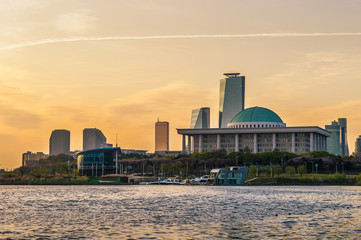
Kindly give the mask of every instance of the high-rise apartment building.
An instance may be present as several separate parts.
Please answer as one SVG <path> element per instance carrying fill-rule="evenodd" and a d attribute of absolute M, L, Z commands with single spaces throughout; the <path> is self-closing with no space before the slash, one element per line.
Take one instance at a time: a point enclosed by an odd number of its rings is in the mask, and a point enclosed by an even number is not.
<path fill-rule="evenodd" d="M 330 153 L 337 155 L 341 155 L 341 141 L 340 137 L 341 133 L 340 126 L 337 121 L 334 121 L 330 124 L 332 125 L 325 125 L 325 129 L 331 133 L 331 136 L 327 138 L 327 151 Z"/>
<path fill-rule="evenodd" d="M 155 124 L 155 152 L 162 151 L 169 151 L 169 123 L 164 121 L 162 122 L 159 121 L 159 118 L 158 120 Z"/>
<path fill-rule="evenodd" d="M 102 132 L 102 131 L 96 128 L 85 128 L 83 131 L 83 150 L 86 150 L 99 148 L 112 147 L 112 144 L 108 144 L 106 138 Z"/>
<path fill-rule="evenodd" d="M 210 128 L 210 109 L 209 107 L 206 107 L 202 108 L 194 109 L 192 110 L 191 127 L 189 127 L 193 129 L 204 128 Z"/>
<path fill-rule="evenodd" d="M 349 151 L 347 137 L 347 119 L 345 118 L 339 118 L 337 122 L 335 121 L 332 122 L 331 125 L 326 125 L 325 128 L 327 131 L 331 132 L 332 136 L 327 139 L 327 151 L 333 154 L 343 156 L 347 156 L 349 155 Z"/>
<path fill-rule="evenodd" d="M 347 137 L 347 118 L 340 118 L 339 117 L 338 122 L 340 126 L 341 134 L 340 133 L 341 147 L 341 156 L 347 156 L 349 155 L 349 151 Z"/>
<path fill-rule="evenodd" d="M 245 76 L 240 76 L 240 73 L 225 73 L 224 75 L 228 77 L 220 80 L 220 85 L 219 108 L 219 128 L 226 128 L 228 123 L 230 123 L 233 118 L 241 111 L 244 110 L 245 102 Z"/>
<path fill-rule="evenodd" d="M 57 129 L 59 130 L 54 130 L 51 134 L 51 136 L 49 142 L 49 154 L 52 155 L 65 154 L 69 154 L 70 152 L 70 131 L 63 129 Z"/>
<path fill-rule="evenodd" d="M 357 157 L 361 157 L 361 135 L 356 139 L 355 148 L 355 153 Z"/>

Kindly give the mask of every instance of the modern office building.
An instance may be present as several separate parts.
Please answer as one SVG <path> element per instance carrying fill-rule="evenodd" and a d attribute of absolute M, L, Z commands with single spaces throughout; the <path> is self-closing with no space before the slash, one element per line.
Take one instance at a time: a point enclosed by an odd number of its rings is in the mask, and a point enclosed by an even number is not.
<path fill-rule="evenodd" d="M 162 151 L 169 151 L 169 123 L 164 121 L 162 122 L 159 121 L 159 118 L 158 120 L 155 124 L 155 152 Z"/>
<path fill-rule="evenodd" d="M 245 76 L 240 76 L 240 73 L 225 73 L 224 75 L 228 77 L 220 80 L 220 85 L 219 108 L 219 128 L 226 128 L 228 124 L 238 112 L 244 110 L 245 102 Z"/>
<path fill-rule="evenodd" d="M 347 119 L 345 118 L 339 118 L 337 122 L 335 121 L 332 122 L 331 125 L 327 125 L 325 126 L 326 130 L 330 131 L 332 135 L 331 136 L 327 141 L 328 144 L 327 151 L 333 154 L 343 156 L 348 156 L 349 154 L 349 150 L 347 138 Z"/>
<path fill-rule="evenodd" d="M 196 128 L 210 128 L 210 108 L 208 107 L 202 107 L 204 108 L 200 108 L 194 109 L 192 110 L 191 125 L 190 129 L 191 128 L 195 129 Z"/>
<path fill-rule="evenodd" d="M 57 129 L 59 130 L 54 130 L 51 134 L 51 136 L 49 142 L 49 154 L 52 155 L 65 154 L 69 154 L 70 150 L 70 131 L 63 129 Z"/>
<path fill-rule="evenodd" d="M 361 135 L 356 139 L 355 148 L 355 153 L 356 157 L 359 157 L 357 158 L 361 157 Z"/>
<path fill-rule="evenodd" d="M 121 150 L 118 146 L 114 148 L 105 148 L 91 149 L 80 152 L 77 155 L 77 163 L 79 174 L 83 176 L 89 176 L 98 177 L 103 175 L 112 174 L 119 174 L 119 168 L 120 163 L 117 156 L 121 155 Z"/>
<path fill-rule="evenodd" d="M 246 152 L 266 152 L 275 150 L 293 152 L 299 154 L 317 150 L 326 151 L 327 147 L 327 137 L 331 136 L 330 132 L 316 126 L 294 127 L 286 127 L 286 125 L 277 114 L 267 108 L 257 107 L 253 107 L 244 110 L 235 115 L 226 128 L 194 129 L 177 129 L 177 133 L 183 135 L 182 148 L 183 153 L 202 152 L 206 152 L 224 149 L 229 153 L 241 151 Z M 188 139 L 188 144 L 185 143 Z"/>
<path fill-rule="evenodd" d="M 83 131 L 83 151 L 86 150 L 90 149 L 103 148 L 108 147 L 106 148 L 112 147 L 112 144 L 108 144 L 106 138 L 102 132 L 102 131 L 96 128 L 85 128 Z"/>
<path fill-rule="evenodd" d="M 347 156 L 349 155 L 349 151 L 347 137 L 347 118 L 340 118 L 339 117 L 338 122 L 340 126 L 341 134 L 340 133 L 341 147 L 341 156 Z"/>
<path fill-rule="evenodd" d="M 331 136 L 327 138 L 327 151 L 330 153 L 341 156 L 341 139 L 340 141 L 341 130 L 340 125 L 335 121 L 334 121 L 330 124 L 332 125 L 325 125 L 325 129 L 331 133 Z"/>
<path fill-rule="evenodd" d="M 45 159 L 50 155 L 46 154 L 42 153 L 44 152 L 39 152 L 33 153 L 30 151 L 27 152 L 22 154 L 22 166 L 32 166 L 38 163 L 40 160 Z"/>

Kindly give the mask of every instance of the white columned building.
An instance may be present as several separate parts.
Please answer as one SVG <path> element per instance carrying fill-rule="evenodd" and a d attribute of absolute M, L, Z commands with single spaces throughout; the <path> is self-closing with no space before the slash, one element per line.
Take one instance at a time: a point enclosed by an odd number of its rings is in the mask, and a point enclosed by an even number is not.
<path fill-rule="evenodd" d="M 228 152 L 241 151 L 247 151 L 255 153 L 260 152 L 267 152 L 275 150 L 299 153 L 304 153 L 316 150 L 327 151 L 326 140 L 331 134 L 326 130 L 316 126 L 286 127 L 286 125 L 276 113 L 268 109 L 260 107 L 252 107 L 238 113 L 229 124 L 227 128 L 190 129 L 177 129 L 178 134 L 183 135 L 183 152 L 191 153 L 191 141 L 193 146 L 192 151 L 197 152 L 206 152 L 224 149 Z M 188 136 L 188 152 L 186 149 L 185 140 L 185 136 Z M 194 143 L 196 138 L 198 144 Z"/>

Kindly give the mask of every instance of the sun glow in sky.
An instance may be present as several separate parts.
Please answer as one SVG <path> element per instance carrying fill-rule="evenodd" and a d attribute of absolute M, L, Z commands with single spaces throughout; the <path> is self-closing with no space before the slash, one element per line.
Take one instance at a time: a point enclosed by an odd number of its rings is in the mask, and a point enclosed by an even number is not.
<path fill-rule="evenodd" d="M 350 152 L 354 152 L 354 141 L 361 132 L 361 69 L 361 14 L 361 0 L 229 0 L 220 1 L 212 0 L 81 0 L 77 1 L 57 0 L 0 0 L 0 168 L 13 168 L 21 166 L 21 153 L 28 151 L 48 153 L 49 137 L 53 129 L 67 129 L 71 131 L 71 150 L 82 149 L 82 132 L 84 128 L 95 127 L 101 129 L 111 143 L 115 143 L 116 133 L 120 147 L 154 151 L 154 124 L 157 119 L 170 122 L 170 150 L 181 150 L 181 138 L 176 132 L 176 128 L 188 128 L 190 124 L 191 110 L 198 107 L 211 107 L 211 127 L 217 127 L 218 115 L 219 80 L 224 72 L 240 72 L 246 76 L 246 107 L 261 106 L 274 110 L 288 126 L 323 126 L 340 117 L 348 118 L 348 139 Z M 195 35 L 224 35 L 224 37 L 189 37 Z M 273 37 L 260 35 L 286 35 L 292 33 L 300 33 L 291 37 L 283 36 Z M 171 36 L 167 38 L 142 39 L 138 37 Z M 256 35 L 251 37 L 228 37 L 246 34 Z M 330 33 L 351 33 L 344 36 Z M 322 33 L 317 36 L 309 36 L 314 33 Z"/>

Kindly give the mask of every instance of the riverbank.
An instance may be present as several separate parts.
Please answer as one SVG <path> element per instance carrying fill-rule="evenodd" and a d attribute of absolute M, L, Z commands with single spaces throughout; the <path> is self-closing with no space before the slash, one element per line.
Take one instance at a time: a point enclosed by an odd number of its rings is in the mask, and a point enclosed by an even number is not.
<path fill-rule="evenodd" d="M 339 185 L 352 186 L 361 185 L 361 179 L 360 175 L 353 175 L 331 174 L 311 174 L 295 177 L 289 177 L 285 176 L 275 177 L 258 177 L 247 183 L 249 185 L 258 185 L 265 186 L 263 185 L 282 186 L 288 186 L 292 185 L 299 186 L 299 185 L 306 186 L 320 186 Z"/>
<path fill-rule="evenodd" d="M 81 176 L 74 176 L 66 174 L 47 175 L 46 177 L 22 176 L 17 176 L 9 173 L 8 176 L 0 178 L 0 185 L 136 185 L 147 180 L 154 181 L 154 177 L 149 177 L 118 175 L 108 175 L 100 178 Z M 245 185 L 258 186 L 303 186 L 324 186 L 335 185 L 354 186 L 361 185 L 361 175 L 329 174 L 296 174 L 291 176 L 286 174 L 282 174 L 278 176 L 269 177 L 265 176 L 253 177 L 250 176 Z"/>

